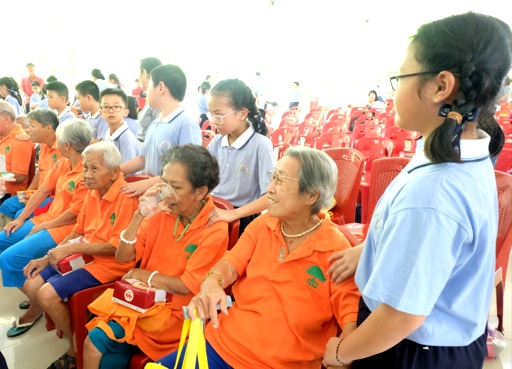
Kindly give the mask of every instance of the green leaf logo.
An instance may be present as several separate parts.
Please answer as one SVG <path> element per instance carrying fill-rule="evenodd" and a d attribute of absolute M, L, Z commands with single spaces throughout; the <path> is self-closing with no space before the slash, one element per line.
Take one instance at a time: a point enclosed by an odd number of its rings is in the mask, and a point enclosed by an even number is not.
<path fill-rule="evenodd" d="M 4 153 L 9 153 L 10 151 L 10 146 L 6 146 L 4 150 Z"/>
<path fill-rule="evenodd" d="M 74 181 L 70 181 L 68 184 L 68 189 L 67 189 L 70 193 L 74 191 L 76 189 L 76 185 Z"/>
<path fill-rule="evenodd" d="M 58 162 L 57 161 L 57 154 L 53 154 L 51 157 L 54 163 Z"/>
<path fill-rule="evenodd" d="M 111 226 L 114 226 L 116 218 L 116 214 L 114 213 L 113 212 L 109 218 L 111 222 L 110 221 Z"/>
<path fill-rule="evenodd" d="M 306 270 L 306 274 L 307 273 L 313 277 L 309 279 L 307 279 L 307 284 L 312 287 L 316 289 L 318 286 L 317 278 L 320 282 L 324 282 L 327 280 L 326 279 L 320 267 L 315 265 L 310 267 Z"/>
<path fill-rule="evenodd" d="M 188 244 L 184 249 L 184 251 L 188 253 L 186 260 L 188 260 L 198 247 L 194 244 Z"/>

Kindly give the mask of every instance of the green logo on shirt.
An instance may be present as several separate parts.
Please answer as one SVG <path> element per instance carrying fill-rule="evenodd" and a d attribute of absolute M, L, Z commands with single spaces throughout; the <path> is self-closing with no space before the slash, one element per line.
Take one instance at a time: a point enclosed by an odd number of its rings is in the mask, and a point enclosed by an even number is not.
<path fill-rule="evenodd" d="M 74 191 L 76 189 L 76 185 L 74 181 L 70 181 L 68 184 L 68 189 L 67 189 L 70 193 Z"/>
<path fill-rule="evenodd" d="M 5 153 L 9 153 L 10 151 L 10 146 L 6 146 L 4 150 Z"/>
<path fill-rule="evenodd" d="M 305 272 L 312 276 L 312 278 L 306 280 L 307 284 L 315 289 L 318 287 L 318 283 L 316 279 L 317 279 L 321 282 L 325 282 L 327 280 L 326 279 L 320 267 L 315 265 L 310 267 Z"/>
<path fill-rule="evenodd" d="M 197 249 L 197 245 L 193 244 L 188 244 L 184 249 L 185 253 L 186 252 L 190 254 L 186 257 L 186 260 L 190 260 L 189 259 L 195 251 Z"/>
<path fill-rule="evenodd" d="M 116 214 L 114 213 L 112 213 L 109 219 L 110 219 L 111 223 L 110 221 L 111 226 L 114 226 L 116 218 Z"/>
<path fill-rule="evenodd" d="M 57 154 L 53 154 L 51 157 L 54 163 L 58 162 L 57 161 Z"/>

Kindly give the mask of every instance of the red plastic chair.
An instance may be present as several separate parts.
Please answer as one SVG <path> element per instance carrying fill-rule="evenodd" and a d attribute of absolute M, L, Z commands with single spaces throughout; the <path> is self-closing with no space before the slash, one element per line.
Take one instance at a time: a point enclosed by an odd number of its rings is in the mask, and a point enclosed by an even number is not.
<path fill-rule="evenodd" d="M 228 249 L 226 250 L 231 250 L 236 244 L 238 240 L 239 234 L 240 222 L 238 219 L 228 224 L 229 240 Z M 151 362 L 151 359 L 142 352 L 138 352 L 131 357 L 129 369 L 137 369 L 144 368 L 145 365 Z M 222 198 L 215 196 L 213 196 L 214 203 L 218 208 L 228 210 L 233 210 L 234 208 L 230 202 Z M 225 289 L 227 295 L 231 295 L 231 286 Z"/>
<path fill-rule="evenodd" d="M 277 149 L 277 154 L 276 156 L 278 160 L 282 157 L 287 148 L 296 144 L 298 139 L 298 127 L 279 127 L 272 133 L 271 140 L 274 150 Z"/>
<path fill-rule="evenodd" d="M 365 175 L 370 173 L 372 168 L 372 162 L 379 158 L 388 157 L 392 156 L 394 144 L 392 140 L 388 138 L 380 137 L 370 137 L 363 137 L 358 140 L 354 148 L 361 152 L 365 158 L 365 167 L 364 171 Z"/>
<path fill-rule="evenodd" d="M 318 122 L 311 119 L 307 119 L 309 120 L 305 120 L 299 125 L 298 136 L 299 143 L 305 146 L 309 147 L 313 147 L 316 140 L 320 134 Z"/>
<path fill-rule="evenodd" d="M 201 130 L 211 130 L 213 127 L 210 121 L 208 120 L 204 121 L 201 127 Z"/>
<path fill-rule="evenodd" d="M 337 166 L 338 170 L 338 179 L 335 197 L 337 204 L 332 210 L 332 221 L 337 224 L 352 223 L 355 221 L 355 211 L 362 174 L 364 162 L 364 156 L 358 151 L 351 148 L 331 148 L 324 151 L 333 159 Z"/>
<path fill-rule="evenodd" d="M 350 133 L 340 132 L 329 132 L 325 133 L 322 133 L 317 139 L 315 143 L 315 148 L 321 150 L 332 148 L 346 147 L 350 147 L 351 137 Z"/>
<path fill-rule="evenodd" d="M 496 170 L 501 171 L 506 173 L 508 170 L 512 168 L 512 149 L 508 148 L 503 148 L 498 157 L 496 164 L 494 168 Z"/>
<path fill-rule="evenodd" d="M 352 132 L 351 137 L 351 147 L 355 148 L 358 141 L 363 137 L 377 137 L 381 136 L 382 129 L 379 125 L 371 124 L 361 124 L 355 126 Z"/>
<path fill-rule="evenodd" d="M 214 131 L 210 130 L 202 130 L 202 146 L 206 148 L 210 143 L 212 141 L 216 134 Z"/>
<path fill-rule="evenodd" d="M 328 121 L 323 125 L 322 129 L 322 133 L 333 132 L 347 132 L 348 130 L 348 121 L 344 120 L 331 120 L 333 121 Z"/>
<path fill-rule="evenodd" d="M 503 315 L 504 305 L 503 301 L 504 293 L 504 289 L 512 242 L 512 176 L 499 171 L 495 171 L 498 195 L 499 217 L 496 245 L 496 264 L 495 285 L 497 302 L 498 330 L 503 332 Z"/>
<path fill-rule="evenodd" d="M 415 153 L 416 147 L 416 142 L 419 135 L 417 132 L 409 131 L 404 130 L 399 127 L 395 125 L 391 125 L 385 127 L 382 132 L 382 136 L 392 139 L 394 143 L 394 150 L 392 156 L 400 156 L 411 155 Z"/>
<path fill-rule="evenodd" d="M 288 116 L 284 118 L 280 121 L 279 127 L 291 127 L 298 126 L 298 118 L 294 116 Z"/>
<path fill-rule="evenodd" d="M 503 131 L 505 136 L 511 136 L 512 134 L 512 124 L 502 124 L 501 127 Z"/>

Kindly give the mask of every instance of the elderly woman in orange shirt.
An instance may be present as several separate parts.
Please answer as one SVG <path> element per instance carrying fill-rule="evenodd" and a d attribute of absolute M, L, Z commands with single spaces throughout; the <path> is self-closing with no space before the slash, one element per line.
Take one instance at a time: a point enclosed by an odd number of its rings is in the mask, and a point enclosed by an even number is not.
<path fill-rule="evenodd" d="M 136 279 L 152 287 L 164 290 L 172 296 L 172 302 L 161 302 L 142 314 L 112 301 L 113 291 L 109 290 L 89 306 L 90 310 L 99 316 L 88 324 L 90 331 L 84 345 L 84 369 L 101 368 L 127 368 L 131 355 L 139 349 L 154 360 L 176 350 L 178 346 L 183 322 L 183 314 L 180 307 L 189 303 L 194 294 L 199 293 L 202 277 L 222 256 L 227 249 L 228 241 L 227 222 L 217 222 L 206 228 L 210 212 L 215 206 L 210 192 L 219 183 L 219 168 L 216 160 L 204 147 L 195 145 L 183 145 L 169 149 L 162 177 L 163 182 L 155 186 L 162 189 L 163 198 L 160 202 L 165 210 L 150 217 L 142 206 L 136 211 L 128 228 L 123 232 L 116 256 L 119 262 L 139 262 L 140 266 L 128 272 L 124 279 Z M 155 189 L 151 187 L 141 200 L 141 205 L 145 203 Z"/>
<path fill-rule="evenodd" d="M 337 285 L 325 274 L 330 264 L 327 258 L 336 251 L 349 248 L 350 244 L 326 214 L 320 211 L 330 205 L 336 188 L 337 180 L 337 168 L 332 159 L 322 151 L 304 147 L 291 147 L 276 165 L 268 190 L 268 213 L 259 217 L 248 226 L 235 246 L 205 275 L 200 291 L 188 306 L 188 313 L 193 317 L 195 309 L 199 318 L 211 320 L 205 330 L 209 368 L 271 368 L 275 369 L 300 368 L 320 368 L 327 341 L 340 327 L 342 339 L 356 327 L 359 294 L 352 278 Z M 234 303 L 228 314 L 224 289 L 236 281 L 233 287 Z M 158 361 L 172 369 L 176 360 L 177 352 Z M 223 314 L 217 317 L 216 306 L 219 302 Z"/>

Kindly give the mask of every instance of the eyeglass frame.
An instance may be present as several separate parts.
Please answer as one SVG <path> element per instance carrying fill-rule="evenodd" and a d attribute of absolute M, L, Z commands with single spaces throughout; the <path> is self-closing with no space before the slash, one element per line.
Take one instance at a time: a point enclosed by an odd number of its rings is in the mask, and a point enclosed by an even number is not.
<path fill-rule="evenodd" d="M 275 181 L 277 186 L 278 184 L 280 187 L 283 183 L 282 178 L 290 179 L 298 181 L 301 179 L 297 178 L 291 177 L 284 175 L 280 174 L 279 172 L 274 170 L 273 172 L 268 172 L 267 174 L 269 178 L 270 182 L 268 183 L 271 183 Z M 277 177 L 276 175 L 277 173 Z"/>
<path fill-rule="evenodd" d="M 219 125 L 223 125 L 224 123 L 223 119 L 227 116 L 234 113 L 240 111 L 238 110 L 232 110 L 231 112 L 221 115 L 215 115 L 210 113 L 210 117 L 211 116 L 209 120 L 214 124 L 218 126 Z M 216 123 L 215 120 L 217 116 L 220 120 L 220 123 Z"/>
<path fill-rule="evenodd" d="M 400 79 L 410 77 L 422 75 L 432 74 L 436 74 L 441 73 L 438 71 L 428 71 L 424 72 L 420 72 L 408 74 L 393 76 L 390 77 L 390 84 L 392 88 L 393 91 L 396 91 L 398 88 L 398 84 Z M 396 81 L 397 87 L 396 85 L 396 89 L 393 81 Z"/>
<path fill-rule="evenodd" d="M 126 109 L 126 107 L 120 106 L 100 106 L 100 108 L 103 113 L 107 113 L 111 111 L 114 112 L 121 112 L 122 109 Z"/>

